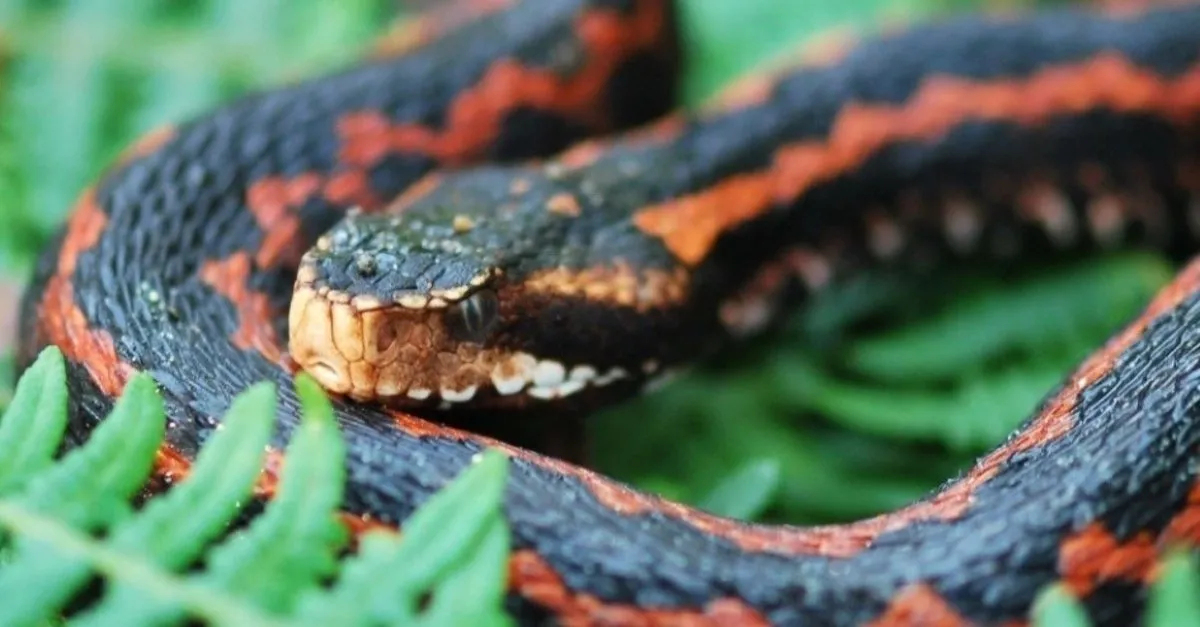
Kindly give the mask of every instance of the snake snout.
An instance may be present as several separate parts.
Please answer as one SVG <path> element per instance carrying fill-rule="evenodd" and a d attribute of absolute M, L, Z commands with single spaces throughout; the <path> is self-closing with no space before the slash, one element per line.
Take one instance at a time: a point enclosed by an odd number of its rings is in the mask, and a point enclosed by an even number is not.
<path fill-rule="evenodd" d="M 324 388 L 334 393 L 345 394 L 351 392 L 353 388 L 349 356 L 342 352 L 334 337 L 333 311 L 330 303 L 317 295 L 314 290 L 306 288 L 295 291 L 293 295 L 289 315 L 289 348 L 292 358 Z"/>

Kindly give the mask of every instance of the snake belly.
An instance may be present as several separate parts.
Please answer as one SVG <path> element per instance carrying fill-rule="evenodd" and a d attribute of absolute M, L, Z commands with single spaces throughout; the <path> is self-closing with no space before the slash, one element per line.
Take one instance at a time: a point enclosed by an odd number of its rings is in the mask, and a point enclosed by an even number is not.
<path fill-rule="evenodd" d="M 394 58 L 377 59 L 339 74 L 250 96 L 194 121 L 148 135 L 82 195 L 65 229 L 42 258 L 22 309 L 22 359 L 27 363 L 41 346 L 58 345 L 68 359 L 73 441 L 84 440 L 135 371 L 149 371 L 159 383 L 171 422 L 157 472 L 177 481 L 236 393 L 264 378 L 280 386 L 278 456 L 299 418 L 291 378 L 300 366 L 288 355 L 286 309 L 300 256 L 351 207 L 401 213 L 433 204 L 480 212 L 501 197 L 519 223 L 552 219 L 590 246 L 566 263 L 552 239 L 513 272 L 514 281 L 557 266 L 569 280 L 603 280 L 608 262 L 683 276 L 680 290 L 642 310 L 604 295 L 549 292 L 594 308 L 599 333 L 622 333 L 611 355 L 582 340 L 554 349 L 577 360 L 644 365 L 644 350 L 661 366 L 687 363 L 709 348 L 696 338 L 733 338 L 757 332 L 773 315 L 842 277 L 872 265 L 1012 254 L 1032 256 L 1139 243 L 1181 253 L 1194 251 L 1200 218 L 1200 8 L 1182 7 L 1111 13 L 1065 10 L 1014 17 L 962 16 L 871 39 L 833 57 L 753 85 L 714 110 L 669 116 L 630 135 L 587 142 L 537 164 L 582 138 L 643 125 L 672 108 L 679 55 L 670 3 L 664 1 L 538 0 L 506 6 Z M 1062 581 L 1099 625 L 1135 625 L 1161 552 L 1176 544 L 1200 544 L 1197 395 L 1200 267 L 1188 264 L 1137 318 L 1078 367 L 1010 438 L 936 493 L 903 509 L 849 525 L 808 528 L 743 524 L 644 494 L 585 469 L 385 406 L 334 399 L 348 449 L 347 514 L 395 526 L 489 446 L 513 457 L 505 504 L 514 544 L 509 568 L 510 610 L 524 624 L 916 625 L 1023 624 L 1038 590 Z M 605 402 L 636 389 L 655 368 L 632 368 L 634 385 Z M 531 329 L 527 345 L 549 342 Z"/>

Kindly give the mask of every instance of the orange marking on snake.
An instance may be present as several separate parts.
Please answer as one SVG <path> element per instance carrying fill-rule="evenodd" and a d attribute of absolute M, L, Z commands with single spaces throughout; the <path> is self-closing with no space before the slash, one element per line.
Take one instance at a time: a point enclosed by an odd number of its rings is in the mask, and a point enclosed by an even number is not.
<path fill-rule="evenodd" d="M 340 172 L 331 176 L 324 186 L 322 195 L 332 204 L 343 206 L 354 206 L 366 210 L 372 210 L 383 204 L 373 193 L 368 175 L 364 170 L 355 169 Z"/>
<path fill-rule="evenodd" d="M 1200 481 L 1197 481 L 1189 492 L 1184 509 L 1171 520 L 1163 531 L 1162 538 L 1163 543 L 1168 544 L 1200 545 Z"/>
<path fill-rule="evenodd" d="M 247 205 L 265 235 L 254 260 L 262 269 L 280 265 L 295 266 L 306 250 L 301 235 L 301 221 L 296 211 L 316 195 L 321 194 L 327 202 L 337 206 L 355 206 L 368 210 L 378 208 L 382 203 L 373 193 L 367 173 L 360 169 L 349 169 L 327 176 L 310 172 L 291 177 L 267 177 L 250 185 L 246 193 Z"/>
<path fill-rule="evenodd" d="M 154 463 L 154 473 L 169 485 L 183 480 L 191 474 L 192 461 L 168 443 L 163 442 L 156 452 Z"/>
<path fill-rule="evenodd" d="M 683 263 L 696 264 L 703 259 L 723 232 L 759 216 L 778 204 L 792 203 L 818 184 L 854 170 L 878 151 L 897 142 L 931 140 L 970 120 L 995 120 L 1030 126 L 1041 124 L 1058 115 L 1083 112 L 1097 107 L 1123 112 L 1147 111 L 1181 126 L 1194 123 L 1194 112 L 1200 105 L 1200 68 L 1193 68 L 1175 78 L 1165 78 L 1135 66 L 1117 54 L 1103 53 L 1083 62 L 1049 67 L 1027 78 L 980 82 L 942 76 L 930 76 L 906 103 L 896 106 L 848 103 L 838 115 L 825 139 L 788 144 L 775 151 L 771 166 L 762 171 L 724 179 L 706 190 L 645 208 L 633 217 L 638 229 L 661 240 Z"/>
<path fill-rule="evenodd" d="M 49 343 L 59 347 L 68 360 L 82 364 L 103 394 L 110 396 L 118 396 L 135 370 L 120 359 L 116 352 L 112 337 L 106 331 L 90 328 L 87 318 L 75 304 L 72 283 L 67 279 L 57 274 L 48 281 L 41 304 L 42 315 L 40 319 L 41 331 Z"/>
<path fill-rule="evenodd" d="M 295 211 L 312 197 L 320 188 L 324 178 L 315 173 L 305 173 L 291 178 L 269 177 L 255 182 L 247 189 L 246 196 L 247 206 L 265 235 L 254 261 L 262 268 L 267 268 L 280 264 L 296 264 L 305 251 L 300 238 L 301 222 Z"/>
<path fill-rule="evenodd" d="M 272 323 L 274 311 L 266 294 L 250 290 L 247 284 L 251 274 L 252 262 L 248 253 L 238 252 L 225 259 L 205 262 L 198 271 L 201 280 L 236 307 L 239 325 L 229 340 L 241 350 L 257 352 L 272 363 L 280 363 L 284 349 L 276 334 Z"/>
<path fill-rule="evenodd" d="M 60 251 L 57 274 L 69 280 L 76 270 L 79 254 L 94 246 L 99 240 L 109 220 L 97 203 L 94 187 L 83 192 L 72 212 Z"/>
<path fill-rule="evenodd" d="M 1062 575 L 1064 585 L 1076 596 L 1088 595 L 1097 586 L 1107 581 L 1118 580 L 1131 582 L 1148 583 L 1158 561 L 1159 553 L 1154 537 L 1144 532 L 1123 543 L 1119 541 L 1099 523 L 1094 523 L 1064 540 L 1059 551 L 1059 570 Z"/>
<path fill-rule="evenodd" d="M 1179 546 L 1194 547 L 1200 545 L 1200 481 L 1196 481 L 1189 492 L 1183 507 L 1167 524 L 1157 537 L 1146 531 L 1121 542 L 1100 523 L 1093 523 L 1063 541 L 1059 553 L 1059 570 L 1062 574 L 1064 583 L 1075 595 L 1082 596 L 1089 594 L 1100 584 L 1113 580 L 1149 584 L 1158 577 L 1162 565 L 1161 558 L 1165 552 Z"/>
<path fill-rule="evenodd" d="M 102 393 L 111 397 L 119 395 L 136 370 L 119 358 L 111 335 L 105 330 L 91 328 L 87 317 L 74 301 L 73 278 L 80 254 L 97 244 L 107 225 L 108 219 L 97 203 L 94 188 L 89 188 L 81 195 L 68 222 L 59 253 L 57 272 L 49 279 L 39 306 L 38 331 L 48 343 L 58 346 L 67 359 L 83 366 Z"/>
<path fill-rule="evenodd" d="M 748 108 L 764 104 L 769 98 L 777 85 L 778 77 L 769 72 L 757 72 L 735 80 L 727 87 L 722 90 L 712 99 L 702 107 L 702 111 L 718 114 L 727 110 Z"/>
<path fill-rule="evenodd" d="M 690 265 L 698 264 L 713 246 L 720 234 L 739 224 L 750 221 L 763 213 L 772 206 L 775 197 L 771 194 L 772 172 L 763 172 L 731 176 L 700 193 L 686 196 L 644 209 L 634 215 L 633 220 L 637 228 L 650 235 L 660 238 L 676 257 Z"/>
<path fill-rule="evenodd" d="M 964 627 L 970 623 L 959 614 L 932 588 L 924 584 L 914 584 L 906 587 L 897 593 L 881 615 L 868 623 L 863 627 Z"/>
<path fill-rule="evenodd" d="M 590 595 L 570 590 L 550 565 L 534 552 L 522 549 L 513 553 L 509 561 L 509 584 L 512 591 L 553 613 L 556 623 L 568 627 L 581 627 L 593 625 L 618 625 L 632 627 L 660 626 L 665 627 L 758 627 L 769 624 L 762 615 L 736 599 L 718 599 L 697 610 L 675 609 L 651 609 L 619 604 L 606 603 Z"/>
<path fill-rule="evenodd" d="M 576 29 L 589 61 L 575 76 L 563 77 L 549 70 L 526 67 L 510 59 L 502 59 L 493 64 L 474 87 L 461 93 L 448 108 L 443 129 L 434 129 L 418 124 L 394 124 L 380 112 L 364 111 L 344 116 L 338 121 L 337 130 L 342 142 L 338 160 L 353 167 L 368 168 L 389 153 L 412 153 L 430 156 L 444 165 L 458 166 L 483 158 L 501 131 L 505 117 L 514 110 L 525 108 L 556 112 L 593 127 L 602 128 L 608 123 L 595 105 L 602 97 L 607 83 L 622 62 L 634 53 L 657 44 L 666 20 L 664 3 L 643 1 L 638 4 L 637 14 L 628 18 L 609 12 L 594 10 L 579 16 Z"/>

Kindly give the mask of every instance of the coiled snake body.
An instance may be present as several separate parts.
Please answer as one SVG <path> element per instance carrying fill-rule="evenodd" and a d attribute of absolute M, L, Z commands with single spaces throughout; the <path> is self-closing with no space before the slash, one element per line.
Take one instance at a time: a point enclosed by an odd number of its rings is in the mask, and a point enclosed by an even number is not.
<path fill-rule="evenodd" d="M 1111 13 L 1072 9 L 1013 17 L 957 17 L 870 39 L 835 56 L 747 85 L 704 112 L 671 113 L 680 58 L 671 4 L 665 0 L 531 0 L 492 9 L 394 57 L 371 60 L 342 73 L 246 97 L 196 120 L 146 136 L 81 197 L 65 229 L 43 257 L 22 308 L 24 360 L 53 343 L 69 358 L 73 438 L 84 439 L 136 370 L 159 381 L 171 421 L 158 470 L 181 475 L 235 394 L 259 379 L 280 385 L 279 450 L 298 421 L 292 375 L 305 368 L 331 391 L 350 452 L 346 512 L 396 525 L 486 447 L 503 447 L 514 458 L 504 507 L 515 537 L 510 567 L 511 612 L 528 624 L 910 625 L 1021 624 L 1038 590 L 1059 580 L 1081 598 L 1098 625 L 1135 623 L 1158 557 L 1173 544 L 1200 542 L 1200 457 L 1200 265 L 1188 265 L 1133 322 L 1079 366 L 1012 437 L 940 491 L 899 511 L 844 526 L 801 528 L 741 524 L 644 494 L 573 465 L 439 423 L 443 411 L 472 410 L 518 422 L 523 412 L 574 411 L 624 399 L 659 375 L 762 327 L 794 302 L 864 267 L 922 259 L 946 262 L 1016 249 L 1031 255 L 1136 242 L 1178 252 L 1194 249 L 1200 225 L 1200 8 L 1182 7 Z"/>

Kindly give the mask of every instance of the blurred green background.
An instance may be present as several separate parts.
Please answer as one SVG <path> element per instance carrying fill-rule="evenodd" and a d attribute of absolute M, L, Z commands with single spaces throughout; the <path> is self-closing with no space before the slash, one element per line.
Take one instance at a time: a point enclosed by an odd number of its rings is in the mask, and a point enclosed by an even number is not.
<path fill-rule="evenodd" d="M 658 394 L 593 421 L 600 469 L 651 489 L 739 517 L 818 523 L 862 516 L 910 501 L 956 472 L 1010 431 L 1079 359 L 1137 310 L 1171 272 L 1166 261 L 1150 255 L 1126 254 L 1036 269 L 1008 268 L 1004 277 L 987 268 L 939 274 L 935 280 L 885 274 L 868 276 L 839 287 L 795 317 L 782 334 L 705 365 Z M 76 195 L 131 139 L 160 124 L 179 120 L 246 91 L 314 74 L 354 60 L 406 9 L 382 0 L 0 0 L 0 311 L 11 313 L 16 293 L 41 247 L 60 224 Z M 864 0 L 852 2 L 798 2 L 794 0 L 684 0 L 682 14 L 689 62 L 684 91 L 687 105 L 695 105 L 740 73 L 825 31 L 845 29 L 863 31 L 944 12 L 978 8 L 981 0 Z M 11 346 L 3 343 L 0 405 L 10 393 Z M 988 8 L 1034 3 L 990 1 Z"/>

